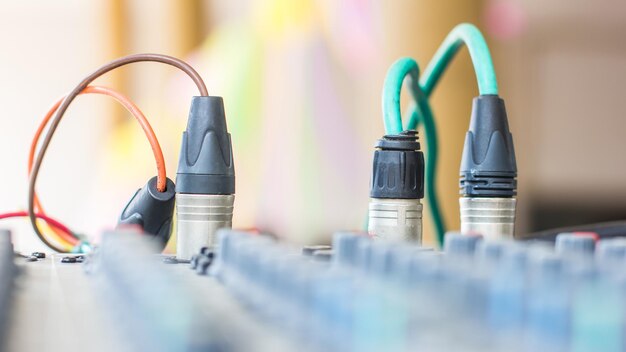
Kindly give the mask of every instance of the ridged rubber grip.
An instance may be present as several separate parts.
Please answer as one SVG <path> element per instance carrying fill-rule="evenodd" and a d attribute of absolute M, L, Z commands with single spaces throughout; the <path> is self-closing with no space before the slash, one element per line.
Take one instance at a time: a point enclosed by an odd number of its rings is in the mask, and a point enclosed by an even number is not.
<path fill-rule="evenodd" d="M 418 141 L 417 132 L 413 131 L 405 131 L 398 135 L 386 135 L 376 143 L 377 150 L 375 151 L 373 165 L 373 173 L 370 194 L 371 198 L 416 199 L 420 199 L 424 197 L 424 158 L 423 154 L 420 150 L 420 145 Z"/>
<path fill-rule="evenodd" d="M 177 175 L 176 193 L 197 194 L 235 194 L 235 175 L 232 148 L 230 135 L 227 130 L 223 101 L 221 97 L 209 96 L 197 96 L 193 98 L 188 119 L 188 124 L 183 136 Z"/>
<path fill-rule="evenodd" d="M 469 130 L 466 135 L 460 170 L 460 192 L 463 196 L 472 197 L 512 197 L 516 195 L 517 184 L 516 180 L 517 174 L 516 160 L 512 136 L 510 132 L 504 101 L 496 95 L 482 95 L 473 99 L 473 106 Z"/>

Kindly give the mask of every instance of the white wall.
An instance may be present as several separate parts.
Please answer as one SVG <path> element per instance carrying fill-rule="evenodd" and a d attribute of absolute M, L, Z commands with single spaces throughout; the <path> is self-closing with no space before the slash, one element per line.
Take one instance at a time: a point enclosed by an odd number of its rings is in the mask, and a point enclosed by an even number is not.
<path fill-rule="evenodd" d="M 26 162 L 29 144 L 37 125 L 53 101 L 67 92 L 85 75 L 95 68 L 103 59 L 101 24 L 98 19 L 98 2 L 75 0 L 58 1 L 36 0 L 2 1 L 0 5 L 0 105 L 2 109 L 0 116 L 0 160 L 2 164 L 1 180 L 3 187 L 0 198 L 0 212 L 26 209 L 27 191 Z M 97 167 L 94 156 L 97 152 L 101 132 L 106 125 L 106 111 L 101 98 L 85 97 L 78 100 L 60 126 L 44 163 L 38 186 L 44 205 L 49 214 L 70 224 L 72 228 L 89 229 L 100 225 L 92 223 L 93 217 L 86 212 L 97 196 L 94 183 L 90 181 Z M 0 226 L 14 228 L 14 238 L 18 250 L 28 251 L 45 248 L 36 239 L 30 228 L 27 219 L 4 221 Z"/>
<path fill-rule="evenodd" d="M 523 2 L 528 16 L 527 30 L 518 38 L 508 43 L 499 43 L 496 63 L 504 96 L 507 100 L 510 121 L 516 144 L 520 182 L 519 189 L 521 226 L 526 223 L 529 207 L 536 202 L 571 204 L 582 203 L 595 204 L 622 209 L 626 208 L 626 188 L 623 181 L 626 177 L 626 140 L 623 136 L 626 129 L 626 94 L 624 90 L 626 83 L 626 2 L 616 0 L 588 1 L 557 0 L 553 1 L 532 0 Z"/>

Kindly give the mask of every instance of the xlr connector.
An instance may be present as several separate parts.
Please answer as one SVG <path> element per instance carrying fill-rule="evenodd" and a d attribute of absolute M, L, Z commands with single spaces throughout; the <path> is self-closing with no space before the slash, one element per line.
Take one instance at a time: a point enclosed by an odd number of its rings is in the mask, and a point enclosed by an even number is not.
<path fill-rule="evenodd" d="M 387 135 L 376 142 L 373 164 L 373 172 L 371 183 L 368 225 L 368 232 L 372 237 L 392 241 L 409 241 L 421 243 L 422 235 L 422 207 L 421 200 L 424 196 L 424 159 L 416 131 L 406 131 L 396 135 Z"/>
<path fill-rule="evenodd" d="M 465 234 L 479 234 L 487 238 L 512 238 L 514 233 L 517 185 L 517 168 L 512 136 L 510 132 L 504 101 L 496 95 L 482 95 L 474 98 L 469 130 L 466 135 L 460 170 L 460 194 L 461 232 Z"/>
<path fill-rule="evenodd" d="M 177 245 L 177 258 L 188 259 L 203 247 L 213 247 L 216 243 L 215 233 L 219 228 L 232 228 L 232 222 L 235 188 L 235 176 L 231 138 L 227 128 L 222 97 L 200 96 L 193 98 L 189 115 L 187 128 L 183 135 L 176 185 Z"/>

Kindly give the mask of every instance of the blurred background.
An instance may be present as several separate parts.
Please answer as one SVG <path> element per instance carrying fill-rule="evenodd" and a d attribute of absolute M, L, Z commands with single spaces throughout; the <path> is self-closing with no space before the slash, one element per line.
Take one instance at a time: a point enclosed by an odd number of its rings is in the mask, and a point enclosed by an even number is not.
<path fill-rule="evenodd" d="M 626 2 L 618 0 L 585 1 L 561 0 L 440 0 L 436 1 L 298 0 L 108 0 L 88 1 L 4 0 L 0 6 L 0 102 L 3 106 L 0 151 L 4 188 L 0 202 L 2 212 L 26 208 L 27 191 L 26 162 L 29 143 L 40 120 L 54 100 L 68 92 L 84 76 L 111 59 L 132 53 L 155 52 L 186 58 L 204 77 L 211 94 L 223 96 L 234 146 L 237 180 L 234 227 L 266 229 L 294 242 L 307 243 L 327 241 L 334 230 L 364 228 L 373 143 L 383 135 L 380 96 L 386 70 L 398 57 L 411 56 L 424 68 L 447 33 L 459 22 L 472 22 L 482 29 L 490 45 L 517 150 L 519 174 L 518 234 L 559 226 L 626 218 L 626 155 L 624 86 L 626 82 Z M 71 107 L 48 151 L 37 188 L 49 214 L 67 223 L 73 230 L 95 236 L 113 224 L 129 197 L 155 173 L 150 148 L 137 123 L 122 109 L 102 96 L 82 96 Z M 195 88 L 187 77 L 163 65 L 143 64 L 122 68 L 96 82 L 128 93 L 148 116 L 164 147 L 169 177 L 175 178 L 181 135 Z M 458 228 L 458 166 L 473 97 L 478 94 L 470 59 L 464 49 L 443 78 L 432 99 L 441 145 L 438 188 L 448 229 Z M 11 220 L 18 250 L 44 249 L 32 233 L 26 219 Z M 433 243 L 429 212 L 425 213 L 425 242 Z"/>

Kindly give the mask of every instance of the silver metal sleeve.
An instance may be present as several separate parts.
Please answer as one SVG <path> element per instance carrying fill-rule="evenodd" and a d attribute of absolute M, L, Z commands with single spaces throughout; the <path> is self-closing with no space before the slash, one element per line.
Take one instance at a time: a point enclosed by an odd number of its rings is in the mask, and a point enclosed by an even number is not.
<path fill-rule="evenodd" d="M 195 254 L 204 246 L 211 247 L 216 244 L 215 232 L 221 228 L 232 228 L 232 222 L 234 199 L 234 195 L 214 195 L 188 194 L 176 193 L 177 237 L 177 257 L 181 259 L 188 259 Z"/>
<path fill-rule="evenodd" d="M 516 202 L 516 198 L 502 198 L 460 197 L 460 204 L 461 228 L 461 233 L 470 233 L 481 234 L 485 239 L 508 238 L 513 238 L 515 220 Z"/>
<path fill-rule="evenodd" d="M 409 241 L 421 243 L 422 237 L 422 205 L 419 199 L 392 199 L 370 198 L 369 209 L 368 231 L 371 236 L 381 239 L 395 241 Z"/>

